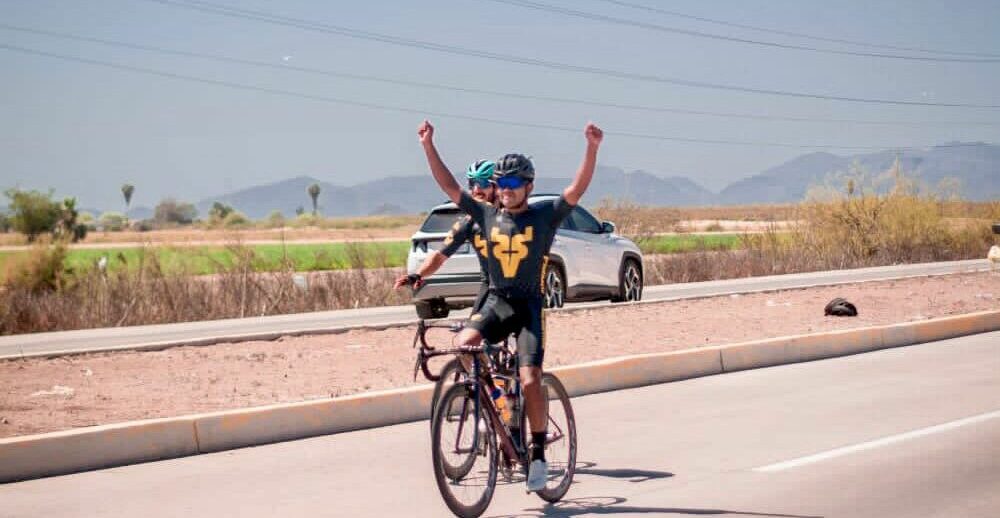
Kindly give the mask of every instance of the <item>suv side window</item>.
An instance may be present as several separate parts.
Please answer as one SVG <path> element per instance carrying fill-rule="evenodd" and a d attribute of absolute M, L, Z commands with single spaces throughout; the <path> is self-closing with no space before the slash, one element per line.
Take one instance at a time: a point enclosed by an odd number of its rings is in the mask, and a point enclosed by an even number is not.
<path fill-rule="evenodd" d="M 575 230 L 575 227 L 573 226 L 572 217 L 567 217 L 565 218 L 564 218 L 560 225 L 559 229 L 564 230 Z"/>
<path fill-rule="evenodd" d="M 421 226 L 420 231 L 428 233 L 439 233 L 448 232 L 457 220 L 465 214 L 457 209 L 443 209 L 441 210 L 432 212 Z"/>
<path fill-rule="evenodd" d="M 601 233 L 601 224 L 591 214 L 581 207 L 577 206 L 573 210 L 567 220 L 571 219 L 573 228 L 579 232 L 583 232 L 597 234 Z"/>

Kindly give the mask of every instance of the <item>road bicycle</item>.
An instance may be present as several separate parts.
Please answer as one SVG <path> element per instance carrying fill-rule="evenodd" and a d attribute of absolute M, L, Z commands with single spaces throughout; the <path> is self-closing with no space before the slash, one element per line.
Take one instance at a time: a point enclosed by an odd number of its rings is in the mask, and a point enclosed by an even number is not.
<path fill-rule="evenodd" d="M 450 510 L 460 517 L 478 517 L 485 511 L 492 499 L 500 474 L 506 483 L 523 482 L 528 463 L 528 423 L 523 411 L 524 399 L 518 374 L 518 356 L 508 342 L 438 349 L 427 344 L 425 336 L 428 329 L 445 327 L 456 333 L 462 328 L 460 324 L 419 321 L 414 344 L 420 343 L 414 373 L 419 369 L 431 381 L 442 381 L 442 375 L 453 376 L 451 385 L 445 383 L 431 411 L 432 461 L 435 479 L 442 496 Z M 543 373 L 542 384 L 548 419 L 546 445 L 548 468 L 546 488 L 536 492 L 544 501 L 557 502 L 566 494 L 573 480 L 577 450 L 575 419 L 568 394 L 559 379 L 551 373 Z M 446 372 L 451 361 L 437 375 L 431 372 L 427 361 L 438 356 L 453 356 L 460 373 Z M 472 369 L 466 373 L 458 360 L 463 355 Z M 494 388 L 502 385 L 504 394 L 494 400 Z"/>

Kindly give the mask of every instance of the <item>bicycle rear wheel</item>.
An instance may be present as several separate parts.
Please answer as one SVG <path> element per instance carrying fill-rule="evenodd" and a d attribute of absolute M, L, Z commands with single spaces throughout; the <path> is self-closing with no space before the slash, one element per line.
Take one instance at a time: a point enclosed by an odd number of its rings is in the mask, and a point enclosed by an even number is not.
<path fill-rule="evenodd" d="M 549 502 L 558 502 L 566 493 L 573 481 L 577 450 L 577 440 L 574 415 L 568 394 L 559 379 L 551 373 L 544 373 L 542 379 L 543 392 L 547 403 L 548 418 L 546 448 L 546 458 L 548 465 L 546 488 L 537 492 L 538 496 Z"/>
<path fill-rule="evenodd" d="M 457 384 L 447 389 L 439 402 L 432 429 L 432 457 L 435 479 L 441 494 L 450 510 L 458 516 L 471 518 L 480 516 L 487 508 L 491 500 L 496 486 L 498 467 L 496 436 L 491 421 L 480 411 L 480 418 L 477 424 L 473 393 L 466 384 Z"/>

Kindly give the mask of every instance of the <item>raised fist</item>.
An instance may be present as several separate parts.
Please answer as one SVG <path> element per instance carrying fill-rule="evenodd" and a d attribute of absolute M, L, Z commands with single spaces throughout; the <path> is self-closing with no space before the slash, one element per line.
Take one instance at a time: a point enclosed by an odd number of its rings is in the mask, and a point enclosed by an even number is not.
<path fill-rule="evenodd" d="M 418 133 L 419 139 L 421 143 L 427 143 L 431 142 L 433 136 L 434 130 L 433 126 L 431 125 L 429 121 L 425 120 L 418 126 Z"/>
<path fill-rule="evenodd" d="M 584 131 L 585 136 L 588 144 L 594 145 L 598 145 L 602 142 L 603 136 L 603 131 L 596 125 L 592 123 L 588 123 Z"/>

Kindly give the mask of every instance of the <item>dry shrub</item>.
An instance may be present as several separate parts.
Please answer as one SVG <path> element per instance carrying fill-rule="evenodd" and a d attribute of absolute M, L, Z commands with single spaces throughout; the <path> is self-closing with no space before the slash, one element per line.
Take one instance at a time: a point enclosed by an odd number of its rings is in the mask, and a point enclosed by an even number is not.
<path fill-rule="evenodd" d="M 957 199 L 949 199 L 942 203 L 942 211 L 944 216 L 950 218 L 997 220 L 1000 216 L 1000 201 L 987 201 L 975 202 Z"/>
<path fill-rule="evenodd" d="M 702 207 L 683 207 L 676 209 L 679 220 L 742 221 L 784 221 L 793 219 L 798 209 L 797 204 L 758 204 L 754 205 L 726 205 Z"/>
<path fill-rule="evenodd" d="M 814 270 L 808 266 L 805 254 L 795 248 L 785 231 L 772 227 L 762 233 L 742 234 L 741 245 L 737 250 L 714 250 L 703 245 L 697 250 L 683 253 L 646 256 L 644 263 L 644 281 L 648 285 L 704 281 L 790 273 Z"/>
<path fill-rule="evenodd" d="M 724 231 L 721 221 L 750 221 L 771 222 L 792 220 L 797 216 L 798 206 L 793 204 L 781 205 L 774 204 L 770 205 L 723 206 L 711 207 L 659 207 L 643 206 L 631 201 L 612 198 L 604 198 L 594 212 L 599 218 L 615 222 L 620 234 L 625 235 L 633 239 L 643 239 L 658 233 L 677 232 L 688 232 L 695 229 L 685 222 L 696 221 L 710 221 L 705 231 Z"/>
<path fill-rule="evenodd" d="M 801 223 L 792 234 L 798 246 L 813 257 L 813 262 L 820 266 L 849 267 L 934 261 L 981 256 L 991 240 L 988 221 L 968 221 L 963 225 L 952 225 L 945 216 L 948 195 L 921 188 L 896 170 L 891 172 L 892 186 L 885 192 L 878 193 L 876 184 L 861 175 L 847 178 L 845 192 L 838 193 L 827 190 L 802 204 Z"/>
<path fill-rule="evenodd" d="M 36 241 L 28 253 L 12 260 L 6 265 L 4 289 L 29 291 L 33 293 L 55 291 L 65 286 L 72 278 L 72 270 L 66 265 L 67 247 L 63 241 L 57 241 L 50 245 L 47 239 L 43 237 Z"/>
<path fill-rule="evenodd" d="M 994 241 L 989 222 L 1000 219 L 1000 203 L 976 204 L 975 209 L 982 218 L 967 218 L 962 225 L 953 225 L 945 215 L 947 206 L 955 207 L 954 201 L 942 199 L 941 195 L 920 188 L 897 172 L 892 177 L 893 185 L 887 191 L 879 192 L 858 177 L 849 178 L 844 193 L 820 188 L 790 217 L 797 222 L 785 230 L 773 225 L 760 234 L 743 234 L 741 250 L 715 251 L 704 249 L 689 253 L 664 256 L 651 256 L 646 259 L 645 276 L 647 284 L 705 281 L 709 280 L 910 263 L 982 258 Z"/>
<path fill-rule="evenodd" d="M 628 200 L 604 198 L 596 208 L 594 212 L 599 219 L 614 222 L 618 234 L 627 236 L 638 243 L 653 238 L 657 233 L 662 232 L 676 224 L 679 220 L 675 209 L 660 207 L 645 207 Z"/>
<path fill-rule="evenodd" d="M 165 269 L 154 252 L 143 250 L 134 264 L 122 265 L 103 271 L 93 268 L 72 273 L 68 282 L 56 283 L 53 289 L 33 290 L 24 284 L 8 283 L 0 293 L 0 334 L 7 334 L 246 317 L 408 303 L 409 294 L 392 290 L 393 281 L 403 270 L 386 267 L 385 257 L 367 256 L 362 246 L 352 247 L 350 262 L 358 267 L 348 271 L 296 273 L 289 262 L 279 272 L 261 273 L 256 271 L 258 258 L 251 248 L 236 243 L 228 247 L 234 258 L 232 264 L 220 265 L 220 273 L 206 276 L 189 275 L 180 268 Z M 119 256 L 112 261 L 125 262 L 125 257 Z M 298 280 L 304 277 L 305 286 Z M 63 259 L 52 259 L 61 264 Z"/>

